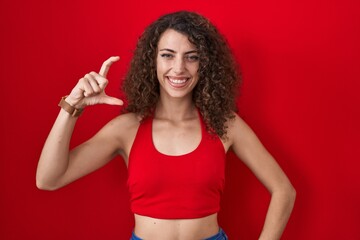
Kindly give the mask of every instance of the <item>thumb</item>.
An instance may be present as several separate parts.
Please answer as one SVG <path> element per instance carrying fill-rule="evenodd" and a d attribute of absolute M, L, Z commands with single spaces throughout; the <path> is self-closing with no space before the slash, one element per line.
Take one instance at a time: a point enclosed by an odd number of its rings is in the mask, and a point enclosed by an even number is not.
<path fill-rule="evenodd" d="M 103 104 L 114 105 L 122 105 L 124 104 L 122 100 L 114 97 L 111 97 L 106 95 L 101 98 L 99 103 Z"/>

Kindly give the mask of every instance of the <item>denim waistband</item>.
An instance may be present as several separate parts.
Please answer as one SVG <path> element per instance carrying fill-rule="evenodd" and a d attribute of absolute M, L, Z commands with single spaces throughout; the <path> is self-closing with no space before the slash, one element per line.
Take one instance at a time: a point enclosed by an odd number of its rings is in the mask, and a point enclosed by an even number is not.
<path fill-rule="evenodd" d="M 223 230 L 224 229 L 220 228 L 219 232 L 215 235 L 211 237 L 210 237 L 203 240 L 228 240 L 228 238 L 226 234 Z"/>
<path fill-rule="evenodd" d="M 224 229 L 220 228 L 219 232 L 215 235 L 205 239 L 203 240 L 228 240 L 228 238 L 226 234 L 223 230 Z M 135 235 L 135 233 L 133 232 L 131 237 L 130 240 L 142 240 L 142 239 Z"/>
<path fill-rule="evenodd" d="M 143 240 L 137 236 L 136 236 L 134 232 L 132 232 L 132 236 L 131 236 L 130 240 Z"/>

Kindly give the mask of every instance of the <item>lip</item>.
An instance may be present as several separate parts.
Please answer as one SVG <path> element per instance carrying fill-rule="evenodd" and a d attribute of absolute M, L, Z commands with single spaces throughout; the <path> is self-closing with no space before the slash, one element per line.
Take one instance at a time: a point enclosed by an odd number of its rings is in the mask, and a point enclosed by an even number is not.
<path fill-rule="evenodd" d="M 174 88 L 182 88 L 186 86 L 191 81 L 188 81 L 192 78 L 185 76 L 175 76 L 177 77 L 171 76 L 166 76 L 166 78 L 169 84 Z"/>

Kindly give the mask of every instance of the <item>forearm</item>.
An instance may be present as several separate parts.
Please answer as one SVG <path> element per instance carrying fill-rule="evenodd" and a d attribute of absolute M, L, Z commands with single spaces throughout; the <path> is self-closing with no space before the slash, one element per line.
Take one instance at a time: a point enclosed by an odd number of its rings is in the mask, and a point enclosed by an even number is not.
<path fill-rule="evenodd" d="M 36 178 L 37 186 L 42 189 L 50 189 L 54 188 L 58 179 L 63 175 L 67 168 L 69 160 L 69 147 L 70 141 L 77 118 L 72 116 L 62 109 L 61 109 L 57 118 L 52 128 L 44 145 L 39 161 L 37 169 Z"/>
<path fill-rule="evenodd" d="M 276 240 L 280 238 L 285 228 L 294 205 L 296 195 L 295 190 L 291 187 L 286 190 L 282 191 L 273 192 L 272 194 L 270 203 L 266 217 L 263 229 L 259 238 L 259 240 Z"/>

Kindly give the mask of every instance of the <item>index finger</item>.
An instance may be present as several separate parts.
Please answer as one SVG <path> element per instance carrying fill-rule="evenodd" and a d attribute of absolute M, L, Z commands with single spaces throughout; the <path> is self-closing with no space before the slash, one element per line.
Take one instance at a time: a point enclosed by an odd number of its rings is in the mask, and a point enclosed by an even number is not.
<path fill-rule="evenodd" d="M 101 68 L 99 72 L 100 75 L 106 78 L 108 72 L 111 65 L 115 62 L 119 60 L 121 58 L 118 56 L 114 56 L 112 57 L 111 57 L 105 61 L 104 62 L 101 67 Z"/>

